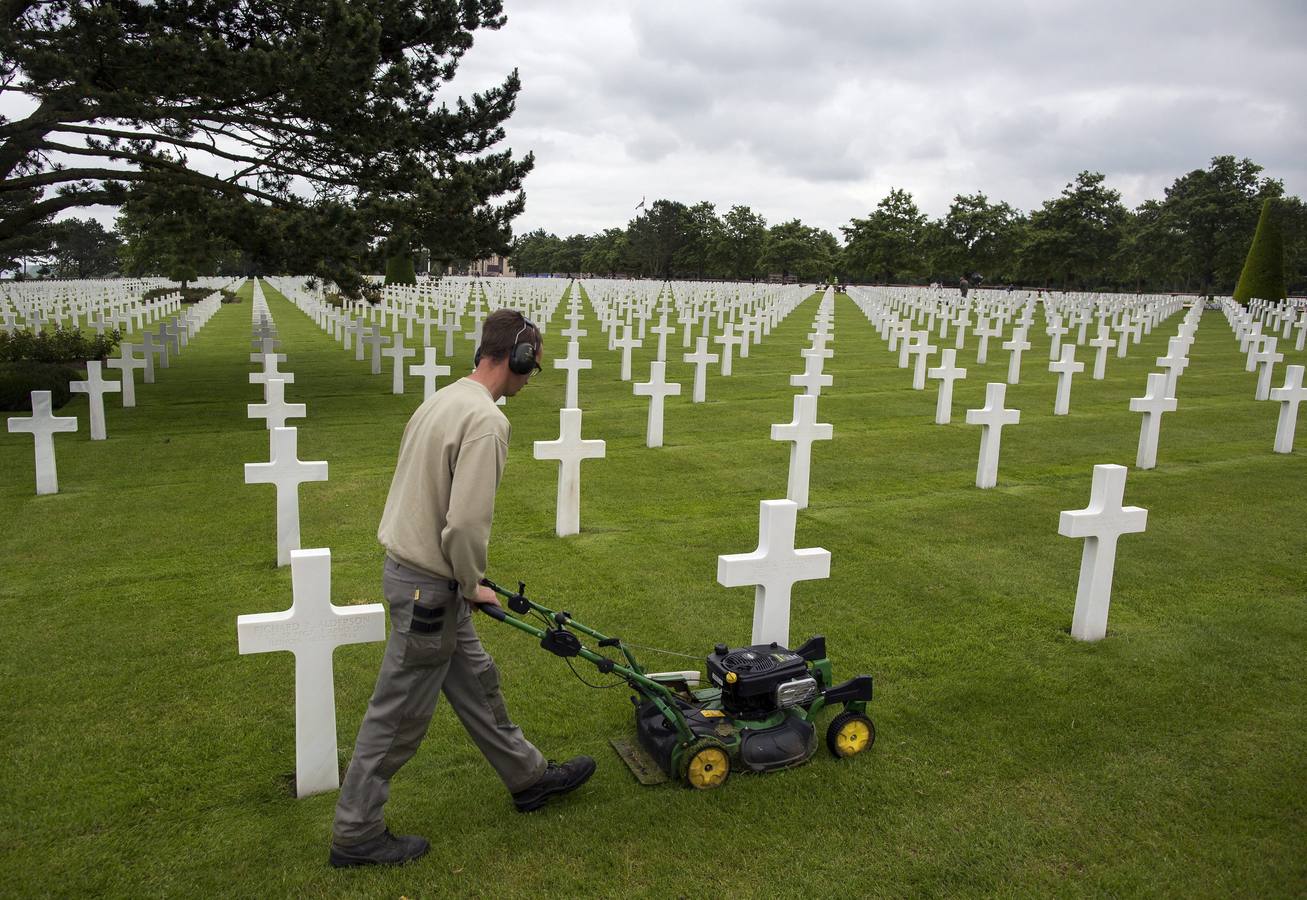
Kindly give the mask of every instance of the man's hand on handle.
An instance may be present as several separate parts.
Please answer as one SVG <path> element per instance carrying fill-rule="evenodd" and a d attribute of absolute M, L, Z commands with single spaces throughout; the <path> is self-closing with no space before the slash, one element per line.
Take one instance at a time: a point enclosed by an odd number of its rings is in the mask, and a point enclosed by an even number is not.
<path fill-rule="evenodd" d="M 475 599 L 468 599 L 468 602 L 476 606 L 489 606 L 500 607 L 500 603 L 498 597 L 492 589 L 484 585 L 478 585 Z"/>

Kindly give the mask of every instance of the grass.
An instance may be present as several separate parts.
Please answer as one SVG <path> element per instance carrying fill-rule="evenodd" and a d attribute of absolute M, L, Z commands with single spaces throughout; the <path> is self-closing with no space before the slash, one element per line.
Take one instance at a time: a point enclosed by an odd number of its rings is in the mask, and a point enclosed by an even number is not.
<path fill-rule="evenodd" d="M 276 569 L 272 487 L 243 484 L 242 463 L 267 459 L 267 435 L 244 412 L 259 390 L 248 383 L 250 284 L 243 304 L 224 306 L 156 385 L 138 386 L 138 409 L 109 408 L 107 443 L 89 442 L 84 397 L 68 404 L 82 431 L 56 437 L 61 494 L 34 496 L 31 440 L 14 434 L 1 440 L 0 719 L 0 873 L 9 896 L 456 896 L 1059 895 L 1291 896 L 1307 892 L 1307 699 L 1302 666 L 1307 620 L 1303 535 L 1307 453 L 1272 454 L 1277 406 L 1252 400 L 1254 381 L 1221 314 L 1206 313 L 1179 389 L 1180 411 L 1164 417 L 1157 470 L 1130 472 L 1125 501 L 1149 509 L 1148 531 L 1120 541 L 1108 640 L 1088 646 L 1068 637 L 1082 543 L 1057 536 L 1058 511 L 1085 506 L 1094 463 L 1133 463 L 1140 417 L 1127 409 L 1180 320 L 1164 322 L 1125 360 L 1110 357 L 1106 381 L 1075 378 L 1069 417 L 1054 417 L 1047 339 L 1039 330 L 1007 404 L 1022 409 L 1022 423 L 1005 431 L 997 489 L 974 488 L 979 429 L 959 423 L 1007 367 L 994 341 L 988 366 L 976 367 L 974 338 L 961 355 L 952 426 L 933 426 L 934 390 L 919 392 L 849 299 L 837 299 L 832 386 L 818 408 L 836 438 L 815 445 L 810 507 L 799 515 L 797 542 L 832 552 L 831 579 L 795 586 L 792 638 L 825 633 L 838 676 L 874 674 L 878 741 L 869 755 L 839 763 L 824 753 L 788 774 L 734 777 L 715 793 L 639 786 L 606 744 L 633 727 L 625 690 L 590 691 L 520 633 L 483 620 L 478 627 L 502 671 L 510 712 L 547 756 L 594 755 L 601 768 L 576 797 L 522 817 L 443 703 L 421 752 L 394 780 L 389 823 L 434 839 L 430 856 L 400 870 L 336 872 L 325 865 L 335 795 L 293 799 L 293 662 L 290 654 L 236 655 L 235 616 L 289 606 L 289 569 Z M 647 401 L 632 396 L 591 315 L 581 385 L 585 437 L 606 439 L 608 457 L 582 464 L 582 535 L 553 536 L 556 464 L 531 458 L 532 441 L 556 438 L 564 377 L 549 366 L 507 408 L 514 435 L 497 509 L 489 573 L 633 642 L 703 656 L 715 642 L 748 640 L 753 592 L 716 585 L 716 556 L 756 547 L 758 501 L 785 496 L 788 447 L 769 440 L 769 424 L 790 420 L 790 387 L 818 300 L 811 297 L 725 378 L 712 374 L 705 405 L 689 403 L 692 370 L 673 336 L 667 377 L 685 386 L 667 405 L 664 448 L 643 447 Z M 309 405 L 299 433 L 299 458 L 330 461 L 330 482 L 300 488 L 303 546 L 332 548 L 335 603 L 378 601 L 381 554 L 374 537 L 404 423 L 421 398 L 418 378 L 393 397 L 389 371 L 376 378 L 272 290 L 267 293 L 295 381 L 287 399 Z M 382 644 L 344 646 L 335 653 L 339 745 L 347 759 L 380 663 Z M 653 341 L 646 341 L 633 370 L 644 381 Z M 689 660 L 645 654 L 654 667 L 679 668 Z"/>

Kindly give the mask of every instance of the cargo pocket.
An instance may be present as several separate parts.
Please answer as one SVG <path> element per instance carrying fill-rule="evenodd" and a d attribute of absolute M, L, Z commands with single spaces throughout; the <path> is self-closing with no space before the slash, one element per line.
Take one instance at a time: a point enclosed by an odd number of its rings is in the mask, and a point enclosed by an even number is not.
<path fill-rule="evenodd" d="M 491 662 L 488 666 L 480 671 L 477 676 L 485 694 L 486 703 L 494 718 L 496 725 L 501 728 L 510 728 L 515 727 L 509 718 L 500 688 L 500 677 L 496 666 Z"/>
<path fill-rule="evenodd" d="M 411 615 L 408 627 L 405 631 L 404 664 L 417 667 L 434 667 L 442 664 L 449 659 L 456 644 L 456 623 L 450 633 L 446 628 L 446 618 L 448 614 L 449 598 L 442 593 L 438 594 L 430 589 L 415 587 L 411 599 Z"/>

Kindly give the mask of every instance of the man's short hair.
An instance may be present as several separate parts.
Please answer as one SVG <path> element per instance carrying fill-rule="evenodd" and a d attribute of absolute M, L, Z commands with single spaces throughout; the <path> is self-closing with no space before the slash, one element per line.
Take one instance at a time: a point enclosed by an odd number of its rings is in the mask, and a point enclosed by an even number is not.
<path fill-rule="evenodd" d="M 480 357 L 495 359 L 503 359 L 509 356 L 515 344 L 523 341 L 531 343 L 538 354 L 542 346 L 542 337 L 537 327 L 526 319 L 521 311 L 505 308 L 493 312 L 485 320 L 482 327 L 481 343 L 478 352 Z"/>

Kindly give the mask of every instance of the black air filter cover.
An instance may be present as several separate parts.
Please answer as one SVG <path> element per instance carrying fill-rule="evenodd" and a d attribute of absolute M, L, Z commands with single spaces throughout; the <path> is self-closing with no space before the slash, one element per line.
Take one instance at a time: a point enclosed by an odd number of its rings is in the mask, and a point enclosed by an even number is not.
<path fill-rule="evenodd" d="M 764 716 L 776 709 L 774 698 L 777 685 L 807 675 L 807 663 L 802 657 L 788 649 L 775 643 L 741 648 L 729 649 L 720 645 L 707 657 L 706 664 L 709 680 L 722 690 L 723 707 L 734 716 L 750 714 Z M 735 675 L 733 682 L 729 675 Z"/>

